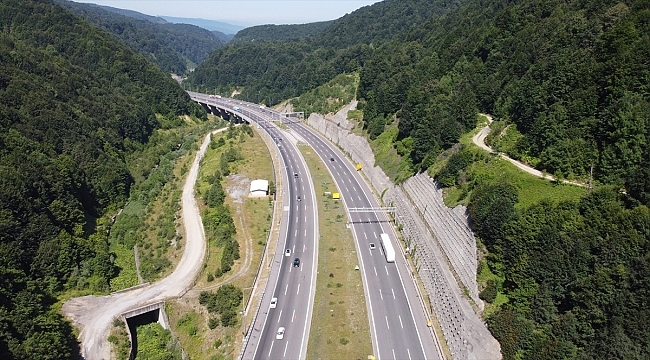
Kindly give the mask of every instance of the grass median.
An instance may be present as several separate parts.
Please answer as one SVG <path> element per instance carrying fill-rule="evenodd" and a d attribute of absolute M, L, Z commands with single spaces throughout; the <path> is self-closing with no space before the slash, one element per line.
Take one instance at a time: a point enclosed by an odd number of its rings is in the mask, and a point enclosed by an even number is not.
<path fill-rule="evenodd" d="M 358 260 L 352 234 L 347 225 L 347 217 L 341 200 L 333 200 L 328 193 L 337 192 L 333 180 L 321 160 L 310 147 L 299 145 L 300 150 L 308 165 L 312 178 L 317 196 L 319 220 L 319 250 L 317 282 L 311 329 L 307 352 L 307 359 L 366 359 L 372 352 L 372 347 L 363 286 L 360 271 L 355 270 Z"/>

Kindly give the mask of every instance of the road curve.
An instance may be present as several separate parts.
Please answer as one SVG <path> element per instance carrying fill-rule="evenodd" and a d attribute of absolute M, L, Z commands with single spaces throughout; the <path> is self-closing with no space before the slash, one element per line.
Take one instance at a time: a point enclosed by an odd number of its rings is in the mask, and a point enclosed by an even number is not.
<path fill-rule="evenodd" d="M 492 116 L 485 114 L 479 114 L 488 118 L 488 124 L 484 127 L 476 134 L 472 138 L 473 143 L 484 150 L 497 155 L 511 163 L 521 170 L 534 176 L 552 181 L 558 181 L 555 177 L 544 173 L 534 168 L 524 164 L 502 153 L 498 153 L 492 149 L 492 148 L 485 144 L 485 140 L 490 132 L 490 125 L 493 120 Z M 587 185 L 578 182 L 566 180 L 560 180 L 564 183 L 584 187 Z"/>
<path fill-rule="evenodd" d="M 179 296 L 188 290 L 193 284 L 202 267 L 206 251 L 206 242 L 200 214 L 194 195 L 194 188 L 198 175 L 200 162 L 210 142 L 211 135 L 228 129 L 223 128 L 214 131 L 206 136 L 190 168 L 182 193 L 182 214 L 185 231 L 185 248 L 181 259 L 173 273 L 167 277 L 151 285 L 102 297 L 88 296 L 72 299 L 66 302 L 62 308 L 63 313 L 80 329 L 79 339 L 81 344 L 83 358 L 87 360 L 100 359 L 110 359 L 110 344 L 106 341 L 111 324 L 114 318 L 133 308 Z"/>

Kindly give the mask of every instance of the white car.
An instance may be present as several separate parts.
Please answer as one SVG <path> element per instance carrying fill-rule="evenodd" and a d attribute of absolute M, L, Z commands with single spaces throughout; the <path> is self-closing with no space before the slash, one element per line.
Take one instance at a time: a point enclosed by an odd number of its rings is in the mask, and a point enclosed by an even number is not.
<path fill-rule="evenodd" d="M 285 328 L 280 326 L 276 334 L 276 339 L 279 340 L 283 339 L 285 331 Z"/>
<path fill-rule="evenodd" d="M 285 256 L 287 257 L 291 255 L 291 249 L 286 249 L 285 252 Z"/>
<path fill-rule="evenodd" d="M 275 297 L 274 296 L 271 300 L 270 304 L 270 308 L 276 308 L 277 304 L 277 300 L 279 300 Z"/>
<path fill-rule="evenodd" d="M 370 243 L 369 246 L 371 250 L 374 250 L 376 247 L 374 243 Z"/>

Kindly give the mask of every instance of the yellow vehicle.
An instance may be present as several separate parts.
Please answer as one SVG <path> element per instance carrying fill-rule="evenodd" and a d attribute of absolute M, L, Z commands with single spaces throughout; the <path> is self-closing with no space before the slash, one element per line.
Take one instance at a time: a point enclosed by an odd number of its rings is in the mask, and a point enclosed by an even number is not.
<path fill-rule="evenodd" d="M 356 170 L 359 171 L 362 169 L 362 164 L 358 163 L 356 165 Z"/>

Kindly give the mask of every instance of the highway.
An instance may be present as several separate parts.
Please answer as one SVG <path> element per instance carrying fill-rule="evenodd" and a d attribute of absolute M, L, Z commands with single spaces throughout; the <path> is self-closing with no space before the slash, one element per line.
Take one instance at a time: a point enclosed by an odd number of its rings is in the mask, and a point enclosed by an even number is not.
<path fill-rule="evenodd" d="M 372 212 L 347 212 L 355 240 L 363 280 L 370 325 L 374 354 L 379 359 L 443 359 L 440 345 L 427 324 L 428 319 L 401 251 L 393 228 L 385 214 Z M 302 123 L 290 120 L 267 108 L 261 108 L 257 105 L 235 100 L 221 99 L 207 99 L 207 95 L 189 93 L 195 100 L 202 101 L 199 96 L 220 105 L 235 101 L 243 111 L 265 118 L 281 119 L 295 133 L 312 146 L 328 168 L 342 196 L 346 209 L 379 207 L 378 202 L 365 182 L 355 168 L 337 148 L 310 128 Z M 388 263 L 381 248 L 379 239 L 382 232 L 389 235 L 397 251 L 396 262 Z M 376 249 L 370 250 L 369 243 L 376 243 Z"/>
<path fill-rule="evenodd" d="M 283 211 L 279 243 L 273 254 L 273 268 L 263 296 L 258 316 L 262 318 L 257 320 L 250 330 L 251 334 L 243 355 L 243 359 L 305 359 L 314 301 L 318 251 L 318 218 L 315 194 L 307 166 L 294 142 L 272 123 L 245 104 L 227 99 L 219 99 L 221 107 L 230 111 L 233 115 L 241 117 L 268 133 L 275 144 L 281 163 L 286 191 L 283 197 Z M 205 101 L 216 103 L 216 99 L 208 98 L 207 95 L 191 93 Z M 276 339 L 276 333 L 280 327 L 286 328 L 282 339 Z M 276 308 L 270 308 L 271 298 L 277 298 Z M 293 266 L 296 258 L 300 259 L 299 266 Z"/>

